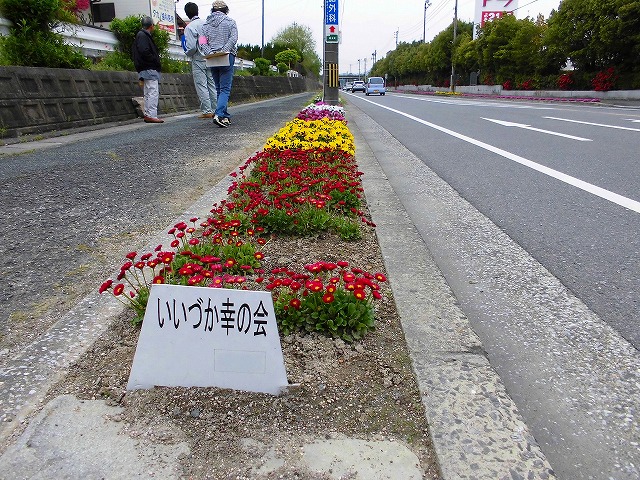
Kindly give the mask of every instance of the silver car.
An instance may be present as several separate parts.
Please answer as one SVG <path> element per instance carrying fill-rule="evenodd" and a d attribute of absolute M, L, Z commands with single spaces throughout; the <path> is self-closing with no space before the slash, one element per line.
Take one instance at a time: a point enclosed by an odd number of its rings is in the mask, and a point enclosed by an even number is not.
<path fill-rule="evenodd" d="M 351 88 L 351 92 L 362 91 L 360 92 L 365 92 L 365 85 L 364 81 L 354 81 L 352 86 Z"/>

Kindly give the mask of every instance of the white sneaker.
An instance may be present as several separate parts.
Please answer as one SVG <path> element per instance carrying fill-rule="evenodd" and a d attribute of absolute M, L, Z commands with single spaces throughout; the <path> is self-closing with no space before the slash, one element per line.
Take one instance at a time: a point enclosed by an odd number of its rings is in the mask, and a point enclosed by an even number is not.
<path fill-rule="evenodd" d="M 221 120 L 216 114 L 213 118 L 213 123 L 217 125 L 222 128 L 227 128 L 228 124 L 223 121 L 225 119 Z"/>

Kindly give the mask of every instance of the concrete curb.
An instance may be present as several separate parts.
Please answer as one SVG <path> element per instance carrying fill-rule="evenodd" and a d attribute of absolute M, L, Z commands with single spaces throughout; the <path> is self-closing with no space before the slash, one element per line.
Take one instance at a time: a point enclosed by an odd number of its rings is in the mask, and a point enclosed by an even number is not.
<path fill-rule="evenodd" d="M 363 180 L 367 201 L 374 222 L 410 353 L 442 473 L 445 479 L 504 478 L 555 478 L 552 469 L 485 355 L 480 340 L 473 331 L 430 253 L 389 182 L 388 175 L 406 175 L 408 188 L 416 188 L 415 202 L 428 201 L 429 194 L 414 183 L 425 174 L 436 177 L 430 170 L 382 128 L 356 107 L 351 104 L 348 112 L 350 129 L 356 138 L 358 164 L 365 173 Z"/>

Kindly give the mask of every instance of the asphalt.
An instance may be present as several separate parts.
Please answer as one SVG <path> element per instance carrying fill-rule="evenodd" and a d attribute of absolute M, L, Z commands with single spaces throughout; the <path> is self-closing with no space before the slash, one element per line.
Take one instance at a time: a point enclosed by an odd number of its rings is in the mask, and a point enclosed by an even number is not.
<path fill-rule="evenodd" d="M 355 107 L 348 110 L 349 127 L 355 138 L 358 165 L 364 173 L 363 184 L 408 345 L 443 479 L 540 479 L 555 478 L 550 466 L 499 377 L 490 365 L 482 344 L 472 329 L 432 256 L 425 240 L 405 209 L 388 178 L 394 174 L 409 179 L 407 189 L 417 188 L 417 174 L 429 174 L 428 169 L 409 152 L 385 137 L 383 129 Z M 44 405 L 46 390 L 81 352 L 86 350 L 121 308 L 116 301 L 106 301 L 95 293 L 85 298 L 22 356 L 14 361 L 7 374 L 24 379 L 12 392 L 15 426 L 27 426 L 11 443 L 0 458 L 0 479 L 34 478 L 177 478 L 178 456 L 189 451 L 186 445 L 174 445 L 171 449 L 132 440 L 121 434 L 117 419 L 119 407 L 106 406 L 103 401 L 81 401 L 69 396 L 61 396 Z M 314 441 L 304 446 L 300 461 L 309 470 L 324 473 L 328 478 L 379 479 L 421 479 L 417 458 L 399 442 L 366 441 L 337 437 Z M 101 129 L 0 147 L 0 154 L 55 148 L 57 144 L 86 140 L 109 132 L 108 128 L 101 125 Z M 213 202 L 226 196 L 228 180 L 224 180 L 195 203 L 180 219 L 205 212 Z M 255 476 L 267 476 L 281 464 L 276 452 L 268 452 Z M 459 208 L 460 198 L 453 195 L 438 204 L 442 215 Z M 111 128 L 145 128 L 139 124 L 119 125 Z M 434 176 L 439 189 L 451 188 Z M 416 196 L 415 202 L 425 201 L 424 197 Z M 166 121 L 179 121 L 179 115 Z"/>

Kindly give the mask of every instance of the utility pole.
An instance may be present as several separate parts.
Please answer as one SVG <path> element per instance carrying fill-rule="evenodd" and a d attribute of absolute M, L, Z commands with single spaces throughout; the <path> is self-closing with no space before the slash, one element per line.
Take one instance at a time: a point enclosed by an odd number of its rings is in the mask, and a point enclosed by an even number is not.
<path fill-rule="evenodd" d="M 399 27 L 398 28 L 394 34 L 395 38 L 395 44 L 397 48 L 398 43 Z"/>
<path fill-rule="evenodd" d="M 361 70 L 360 65 L 361 59 L 358 59 L 358 78 L 360 81 L 361 74 Z"/>
<path fill-rule="evenodd" d="M 262 0 L 262 24 L 261 51 L 261 57 L 264 58 L 264 0 Z"/>
<path fill-rule="evenodd" d="M 452 62 L 451 72 L 450 87 L 452 92 L 455 92 L 455 71 L 454 62 L 455 44 L 457 33 L 457 16 L 458 0 L 455 0 L 454 15 L 453 33 L 453 37 L 451 57 L 451 64 Z"/>
<path fill-rule="evenodd" d="M 364 75 L 366 78 L 367 70 L 367 59 L 366 57 L 362 60 L 364 60 Z"/>
<path fill-rule="evenodd" d="M 426 16 L 427 8 L 432 4 L 428 1 L 430 0 L 425 0 L 424 11 L 424 16 L 423 35 L 423 43 L 426 43 Z"/>

